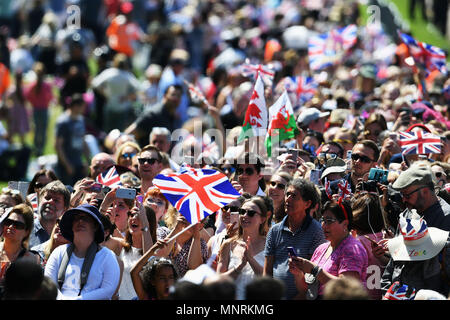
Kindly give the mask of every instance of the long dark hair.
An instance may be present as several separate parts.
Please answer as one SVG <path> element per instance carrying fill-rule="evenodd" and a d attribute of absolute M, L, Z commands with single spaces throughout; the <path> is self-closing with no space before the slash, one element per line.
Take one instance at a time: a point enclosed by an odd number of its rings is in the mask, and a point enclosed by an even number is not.
<path fill-rule="evenodd" d="M 179 278 L 179 274 L 175 265 L 170 259 L 158 257 L 156 257 L 146 264 L 143 268 L 142 272 L 143 286 L 145 291 L 150 299 L 156 299 L 157 297 L 155 288 L 152 284 L 155 278 L 158 271 L 159 270 L 164 267 L 168 267 L 172 268 L 175 282 Z"/>

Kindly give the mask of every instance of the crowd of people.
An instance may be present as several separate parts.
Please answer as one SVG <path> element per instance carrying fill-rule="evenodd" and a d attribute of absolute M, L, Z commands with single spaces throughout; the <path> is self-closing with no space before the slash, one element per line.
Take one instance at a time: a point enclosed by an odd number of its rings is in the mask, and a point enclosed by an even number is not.
<path fill-rule="evenodd" d="M 9 185 L 0 192 L 0 294 L 2 299 L 108 300 L 218 299 L 241 300 L 322 299 L 395 300 L 448 299 L 450 292 L 449 236 L 450 228 L 450 79 L 438 69 L 429 74 L 423 66 L 411 64 L 406 43 L 362 22 L 357 1 L 151 1 L 2 1 L 0 13 L 0 150 L 1 180 L 25 180 L 29 159 L 41 157 L 47 148 L 50 113 L 61 110 L 54 128 L 55 163 L 45 163 L 31 176 L 27 191 Z M 187 168 L 215 170 L 223 174 L 239 195 L 194 225 L 176 209 L 170 197 L 153 182 L 157 175 L 176 175 Z M 260 137 L 242 137 L 250 106 L 264 98 L 266 109 L 272 106 L 287 91 L 295 121 L 295 134 L 273 146 L 271 157 Z M 311 69 L 307 38 L 353 24 L 359 27 L 357 39 L 336 62 L 318 70 Z M 255 63 L 273 68 L 272 80 L 264 83 L 264 97 L 258 97 L 254 76 L 243 73 L 241 67 Z M 404 138 L 418 137 L 414 152 L 405 152 Z M 309 77 L 317 84 L 310 95 L 301 79 Z M 33 146 L 28 146 L 26 136 L 33 131 Z"/>

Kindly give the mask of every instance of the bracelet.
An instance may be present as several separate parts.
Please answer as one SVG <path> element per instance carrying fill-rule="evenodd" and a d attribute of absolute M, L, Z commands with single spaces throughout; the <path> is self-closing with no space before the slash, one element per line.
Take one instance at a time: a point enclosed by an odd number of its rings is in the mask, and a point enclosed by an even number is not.
<path fill-rule="evenodd" d="M 316 278 L 318 275 L 322 270 L 322 268 L 317 265 L 313 267 L 311 271 L 311 274 Z"/>

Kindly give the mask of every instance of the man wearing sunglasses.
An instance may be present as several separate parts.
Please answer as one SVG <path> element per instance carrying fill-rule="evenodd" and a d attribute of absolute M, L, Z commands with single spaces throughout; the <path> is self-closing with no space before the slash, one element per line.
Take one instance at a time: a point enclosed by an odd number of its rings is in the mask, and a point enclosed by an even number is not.
<path fill-rule="evenodd" d="M 153 186 L 152 179 L 163 169 L 162 158 L 161 154 L 158 148 L 152 145 L 146 145 L 137 156 L 138 164 L 138 172 L 140 176 L 141 180 L 141 194 L 146 194 L 149 187 Z"/>
<path fill-rule="evenodd" d="M 375 142 L 368 140 L 361 140 L 356 143 L 352 150 L 351 163 L 351 172 L 344 177 L 350 184 L 352 193 L 354 193 L 357 185 L 361 180 L 366 182 L 370 169 L 376 166 L 380 153 L 379 149 Z M 334 181 L 330 183 L 330 187 L 333 193 L 333 194 L 338 192 L 338 185 L 340 181 Z"/>
<path fill-rule="evenodd" d="M 264 167 L 264 163 L 262 158 L 256 155 L 246 152 L 244 156 L 238 159 L 237 166 L 235 174 L 237 177 L 238 182 L 242 187 L 243 192 L 248 193 L 252 195 L 257 195 L 264 196 L 266 195 L 264 191 L 261 187 L 260 182 L 263 178 L 260 170 Z"/>
<path fill-rule="evenodd" d="M 403 201 L 407 208 L 402 214 L 406 218 L 410 218 L 414 215 L 411 210 L 415 209 L 420 216 L 424 219 L 429 227 L 435 227 L 446 231 L 450 231 L 450 205 L 443 199 L 436 195 L 432 171 L 428 168 L 414 163 L 410 168 L 402 172 L 400 175 L 392 185 L 393 189 L 399 191 L 402 197 Z"/>

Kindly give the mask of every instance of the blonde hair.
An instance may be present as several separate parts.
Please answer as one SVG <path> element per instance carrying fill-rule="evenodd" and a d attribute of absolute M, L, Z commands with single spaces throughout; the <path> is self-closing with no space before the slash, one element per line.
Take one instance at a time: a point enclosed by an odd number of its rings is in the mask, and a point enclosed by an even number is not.
<path fill-rule="evenodd" d="M 140 147 L 137 143 L 131 141 L 127 141 L 120 145 L 120 146 L 116 153 L 116 160 L 115 158 L 116 163 L 119 163 L 120 157 L 122 153 L 123 150 L 127 147 L 131 147 L 136 149 L 137 150 L 137 154 L 141 152 L 141 148 Z"/>

